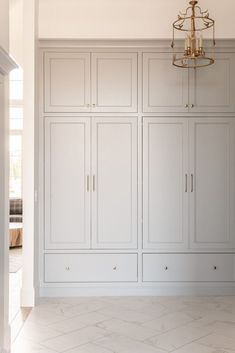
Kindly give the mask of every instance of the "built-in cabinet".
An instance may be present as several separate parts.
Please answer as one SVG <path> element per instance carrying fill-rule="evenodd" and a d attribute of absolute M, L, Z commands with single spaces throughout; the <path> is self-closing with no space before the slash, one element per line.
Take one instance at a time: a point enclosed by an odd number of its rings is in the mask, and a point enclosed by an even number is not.
<path fill-rule="evenodd" d="M 45 121 L 45 232 L 46 249 L 76 249 L 101 248 L 118 249 L 127 248 L 131 249 L 137 247 L 137 118 L 79 118 L 75 117 L 51 118 L 47 117 Z"/>
<path fill-rule="evenodd" d="M 137 53 L 81 53 L 65 52 L 61 53 L 55 52 L 46 52 L 44 58 L 44 67 L 45 97 L 44 112 L 137 112 Z"/>
<path fill-rule="evenodd" d="M 143 238 L 144 248 L 149 249 L 154 248 L 158 249 L 199 248 L 220 249 L 225 248 L 229 249 L 235 246 L 235 139 L 235 120 L 231 118 L 204 118 L 191 119 L 183 118 L 144 118 L 143 129 Z"/>
<path fill-rule="evenodd" d="M 235 81 L 231 78 L 235 77 L 235 55 L 231 53 L 216 53 L 210 55 L 215 55 L 216 60 L 214 65 L 202 69 L 192 70 L 177 68 L 172 65 L 172 53 L 143 53 L 143 112 L 147 113 L 162 112 L 184 112 L 197 113 L 214 112 L 218 113 L 231 112 L 235 112 L 235 102 L 234 98 L 235 92 Z"/>
<path fill-rule="evenodd" d="M 188 124 L 187 119 L 179 118 L 144 118 L 143 121 L 143 244 L 144 248 L 172 248 L 176 249 L 183 248 L 187 248 L 188 244 L 188 194 L 186 191 L 186 176 L 188 173 L 188 157 L 187 153 L 188 141 Z"/>
<path fill-rule="evenodd" d="M 122 281 L 127 294 L 134 294 L 126 288 L 150 289 L 151 283 L 155 290 L 160 282 L 194 282 L 215 282 L 235 282 L 235 119 L 233 115 L 235 111 L 235 54 L 229 50 L 216 52 L 216 63 L 210 67 L 196 70 L 179 69 L 172 66 L 172 54 L 167 50 L 132 45 L 121 48 L 120 43 L 116 47 L 100 46 L 60 49 L 51 47 L 42 49 L 41 92 L 40 118 L 42 122 L 41 157 L 43 167 L 41 171 L 41 190 L 45 191 L 41 204 L 43 241 L 42 248 L 41 284 L 43 293 L 52 294 L 47 289 L 56 286 L 65 288 L 69 286 L 81 288 L 97 283 L 107 289 Z"/>

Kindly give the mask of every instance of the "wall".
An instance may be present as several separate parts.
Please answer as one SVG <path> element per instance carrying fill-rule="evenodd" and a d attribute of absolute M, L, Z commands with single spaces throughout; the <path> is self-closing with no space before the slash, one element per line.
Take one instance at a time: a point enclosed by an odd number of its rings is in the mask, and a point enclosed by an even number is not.
<path fill-rule="evenodd" d="M 7 234 L 7 204 L 8 176 L 6 164 L 7 139 L 6 138 L 6 118 L 7 86 L 7 80 L 4 76 L 0 75 L 0 352 L 6 352 L 9 348 L 9 340 L 8 311 L 8 261 L 7 242 L 6 244 Z M 8 32 L 9 15 L 8 0 L 0 0 L 0 46 L 6 51 L 8 51 L 9 31 Z M 4 60 L 0 54 L 1 60 Z"/>
<path fill-rule="evenodd" d="M 172 38 L 171 24 L 176 18 L 180 10 L 184 10 L 189 2 L 185 0 L 83 0 L 40 0 L 39 13 L 39 38 Z M 224 0 L 222 5 L 221 1 L 207 0 L 201 0 L 200 2 L 204 10 L 209 9 L 211 17 L 216 18 L 216 36 L 219 38 L 235 38 L 235 23 L 234 18 L 235 4 L 235 0 Z"/>
<path fill-rule="evenodd" d="M 6 50 L 7 51 L 8 51 L 9 37 L 8 24 L 9 26 L 9 7 L 8 0 L 1 0 L 0 3 L 0 46 Z"/>
<path fill-rule="evenodd" d="M 22 67 L 23 65 L 23 0 L 9 0 L 10 10 L 10 52 L 13 57 L 18 64 Z"/>

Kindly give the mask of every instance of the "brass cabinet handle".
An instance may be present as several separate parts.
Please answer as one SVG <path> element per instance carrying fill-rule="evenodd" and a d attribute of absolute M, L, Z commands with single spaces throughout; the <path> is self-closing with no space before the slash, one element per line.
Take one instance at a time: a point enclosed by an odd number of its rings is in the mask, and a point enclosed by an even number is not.
<path fill-rule="evenodd" d="M 87 192 L 89 192 L 90 186 L 90 178 L 88 174 L 87 176 Z"/>
<path fill-rule="evenodd" d="M 95 192 L 95 175 L 93 175 L 93 192 Z"/>
<path fill-rule="evenodd" d="M 194 104 L 191 104 L 191 108 L 194 108 Z"/>
<path fill-rule="evenodd" d="M 191 175 L 191 192 L 195 191 L 194 190 L 194 177 L 192 173 Z"/>
<path fill-rule="evenodd" d="M 186 194 L 188 190 L 188 176 L 189 175 L 185 174 L 185 190 Z"/>
<path fill-rule="evenodd" d="M 189 104 L 185 104 L 185 108 L 188 108 L 189 106 Z"/>

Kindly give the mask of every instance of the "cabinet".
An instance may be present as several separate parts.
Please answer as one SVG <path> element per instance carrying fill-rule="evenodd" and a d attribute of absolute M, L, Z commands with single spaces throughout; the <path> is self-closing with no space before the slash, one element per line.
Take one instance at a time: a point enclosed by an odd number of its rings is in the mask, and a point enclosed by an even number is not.
<path fill-rule="evenodd" d="M 45 122 L 45 235 L 45 245 L 47 249 L 65 249 L 86 248 L 90 248 L 90 196 L 87 190 L 87 176 L 90 172 L 90 120 L 82 118 L 47 118 Z"/>
<path fill-rule="evenodd" d="M 188 210 L 188 195 L 185 189 L 185 174 L 187 174 L 187 120 L 183 119 L 165 118 L 144 118 L 143 127 L 143 220 L 144 248 L 186 248 L 188 236 L 187 232 Z"/>
<path fill-rule="evenodd" d="M 46 52 L 44 58 L 44 86 L 45 93 L 44 112 L 51 112 L 137 112 L 137 53 L 76 53 L 66 52 L 62 53 L 52 52 Z"/>
<path fill-rule="evenodd" d="M 222 112 L 235 112 L 235 104 L 234 100 L 235 88 L 235 81 L 231 78 L 235 76 L 235 54 L 229 53 L 215 53 L 216 60 L 214 65 L 204 68 L 195 70 L 193 69 L 185 69 L 177 68 L 172 65 L 172 53 L 143 53 L 143 111 L 148 113 L 155 112 Z"/>
<path fill-rule="evenodd" d="M 137 282 L 137 254 L 85 254 L 45 254 L 45 281 L 50 283 L 57 282 L 55 283 L 63 282 L 65 283 L 80 282 Z"/>
<path fill-rule="evenodd" d="M 90 108 L 89 104 L 90 100 L 90 53 L 74 53 L 68 52 L 64 53 L 50 52 L 46 52 L 44 55 L 44 108 L 45 112 L 89 112 Z"/>
<path fill-rule="evenodd" d="M 45 131 L 45 154 L 46 158 L 45 171 L 45 225 L 45 243 L 46 249 L 61 249 L 108 248 L 113 249 L 120 248 L 137 248 L 137 118 L 77 118 L 65 117 L 63 118 L 46 118 Z"/>
<path fill-rule="evenodd" d="M 203 118 L 190 120 L 189 127 L 189 155 L 191 179 L 190 200 L 190 228 L 191 246 L 199 248 L 230 248 L 235 247 L 235 148 L 235 123 L 234 119 L 222 118 Z"/>
<path fill-rule="evenodd" d="M 190 254 L 180 253 L 182 254 L 143 254 L 143 281 L 146 282 L 230 282 L 235 281 L 235 258 L 234 254 Z"/>
<path fill-rule="evenodd" d="M 190 245 L 191 248 L 230 249 L 235 247 L 235 222 L 234 218 L 235 210 L 235 119 L 222 118 L 172 119 L 144 118 L 143 144 L 144 148 L 143 161 L 143 189 L 144 207 L 143 230 L 144 248 L 171 249 L 186 248 Z M 190 237 L 190 244 L 187 243 Z"/>
<path fill-rule="evenodd" d="M 92 177 L 93 181 L 92 216 L 92 235 L 93 247 L 98 248 L 137 248 L 137 118 L 95 118 L 92 123 Z"/>

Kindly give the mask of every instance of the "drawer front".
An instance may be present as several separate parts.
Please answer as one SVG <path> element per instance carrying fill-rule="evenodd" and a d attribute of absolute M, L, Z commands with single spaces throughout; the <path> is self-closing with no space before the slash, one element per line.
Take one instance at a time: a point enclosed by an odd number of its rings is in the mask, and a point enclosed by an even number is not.
<path fill-rule="evenodd" d="M 45 254 L 45 282 L 51 283 L 74 282 L 137 282 L 137 254 Z"/>
<path fill-rule="evenodd" d="M 234 263 L 235 256 L 232 254 L 143 254 L 143 281 L 146 282 L 230 282 L 235 280 L 234 272 L 235 268 Z"/>

